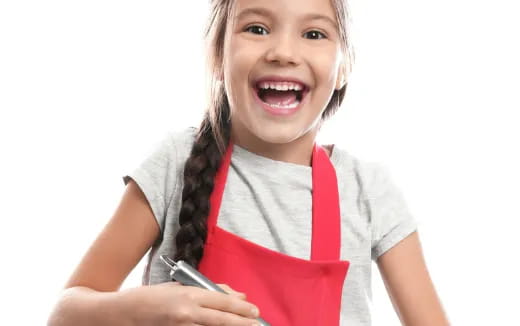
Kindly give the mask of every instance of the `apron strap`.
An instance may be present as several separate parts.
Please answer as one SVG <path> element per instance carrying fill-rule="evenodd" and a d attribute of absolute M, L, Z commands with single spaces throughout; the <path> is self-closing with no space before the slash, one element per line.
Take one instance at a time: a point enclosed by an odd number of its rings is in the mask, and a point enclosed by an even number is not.
<path fill-rule="evenodd" d="M 312 208 L 312 235 L 311 260 L 338 260 L 340 256 L 341 238 L 341 223 L 337 177 L 334 167 L 324 149 L 315 143 L 313 152 L 312 163 L 312 179 L 313 185 Z"/>

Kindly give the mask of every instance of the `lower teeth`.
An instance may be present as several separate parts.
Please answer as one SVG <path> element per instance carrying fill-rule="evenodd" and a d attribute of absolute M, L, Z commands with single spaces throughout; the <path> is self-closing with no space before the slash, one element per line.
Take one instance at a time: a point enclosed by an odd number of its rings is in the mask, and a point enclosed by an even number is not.
<path fill-rule="evenodd" d="M 300 101 L 297 101 L 293 103 L 288 105 L 282 105 L 266 103 L 270 106 L 277 109 L 292 109 L 296 108 L 299 105 Z"/>

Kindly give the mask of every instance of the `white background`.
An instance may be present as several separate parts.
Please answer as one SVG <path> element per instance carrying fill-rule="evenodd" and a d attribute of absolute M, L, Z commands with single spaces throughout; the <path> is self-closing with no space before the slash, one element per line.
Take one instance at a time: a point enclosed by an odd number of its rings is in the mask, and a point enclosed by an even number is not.
<path fill-rule="evenodd" d="M 167 131 L 199 123 L 204 108 L 204 54 L 201 38 L 209 1 L 0 1 L 0 206 L 2 255 L 0 325 L 43 325 L 65 281 L 115 209 L 124 190 L 121 177 L 135 168 Z M 519 287 L 518 245 L 520 164 L 519 145 L 519 19 L 515 1 L 424 0 L 371 1 L 351 0 L 357 60 L 343 107 L 320 135 L 322 141 L 340 143 L 360 159 L 382 162 L 388 167 L 420 224 L 420 235 L 431 276 L 453 325 L 520 325 L 517 312 Z M 373 270 L 373 325 L 400 325 L 374 263 Z M 139 286 L 143 266 L 142 261 L 126 280 L 123 287 Z"/>

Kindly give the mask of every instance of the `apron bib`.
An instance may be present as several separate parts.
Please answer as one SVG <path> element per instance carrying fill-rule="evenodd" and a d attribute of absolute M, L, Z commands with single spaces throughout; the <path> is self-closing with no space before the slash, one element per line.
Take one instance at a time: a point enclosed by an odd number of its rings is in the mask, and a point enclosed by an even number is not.
<path fill-rule="evenodd" d="M 210 211 L 207 224 L 208 232 L 203 255 L 199 265 L 199 271 L 216 283 L 225 283 L 237 291 L 246 293 L 248 301 L 258 306 L 262 318 L 273 326 L 339 326 L 343 284 L 351 262 L 339 260 L 341 246 L 339 197 L 335 170 L 324 149 L 314 143 L 312 158 L 312 228 L 311 259 L 307 260 L 294 257 L 272 250 L 240 237 L 216 225 L 231 159 L 234 142 L 230 141 L 215 178 L 214 188 L 210 198 Z M 243 223 L 247 223 L 246 216 Z"/>

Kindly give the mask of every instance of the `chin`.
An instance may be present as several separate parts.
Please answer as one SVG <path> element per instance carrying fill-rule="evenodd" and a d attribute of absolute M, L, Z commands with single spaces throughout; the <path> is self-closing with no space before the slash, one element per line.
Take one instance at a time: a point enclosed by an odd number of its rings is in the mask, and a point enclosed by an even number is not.
<path fill-rule="evenodd" d="M 289 143 L 297 139 L 303 135 L 292 128 L 283 130 L 276 126 L 261 128 L 263 130 L 258 130 L 259 125 L 254 133 L 256 137 L 267 143 L 282 144 Z"/>

